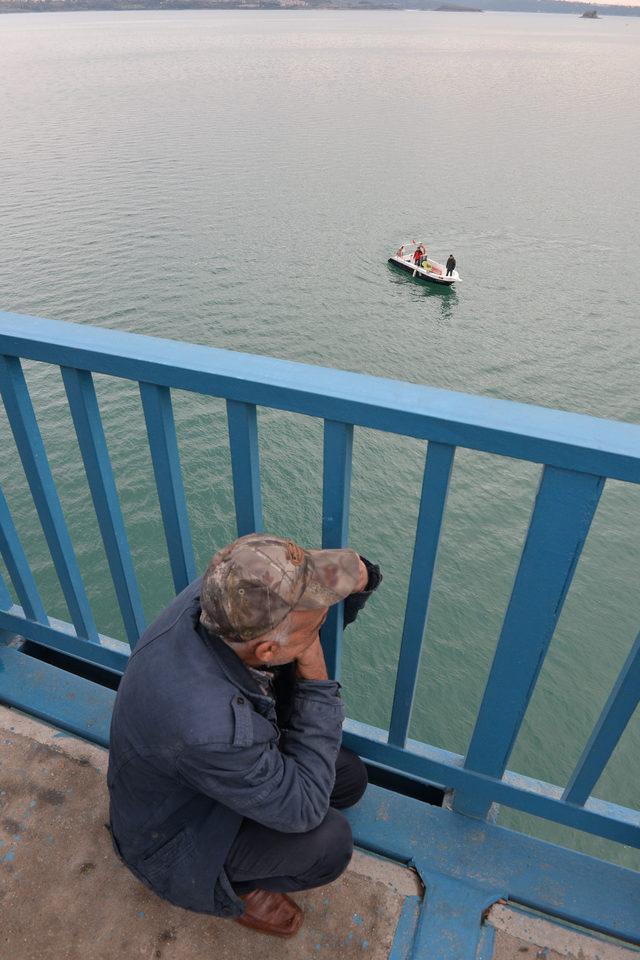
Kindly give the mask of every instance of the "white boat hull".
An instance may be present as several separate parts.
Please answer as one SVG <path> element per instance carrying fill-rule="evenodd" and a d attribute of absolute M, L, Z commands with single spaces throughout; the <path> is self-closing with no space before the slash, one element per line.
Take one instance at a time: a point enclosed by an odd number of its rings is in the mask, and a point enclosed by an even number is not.
<path fill-rule="evenodd" d="M 399 267 L 409 273 L 414 277 L 433 283 L 446 286 L 452 286 L 455 282 L 460 282 L 460 278 L 457 270 L 453 271 L 452 275 L 446 277 L 446 267 L 432 260 L 428 260 L 431 266 L 436 268 L 441 272 L 434 272 L 415 265 L 411 257 L 402 257 L 394 256 L 389 258 L 389 262 Z"/>

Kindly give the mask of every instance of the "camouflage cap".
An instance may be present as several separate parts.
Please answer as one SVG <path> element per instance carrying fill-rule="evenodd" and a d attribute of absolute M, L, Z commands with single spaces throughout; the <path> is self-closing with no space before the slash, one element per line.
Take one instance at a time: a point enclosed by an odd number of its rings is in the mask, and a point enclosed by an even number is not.
<path fill-rule="evenodd" d="M 353 549 L 319 550 L 304 549 L 291 540 L 265 534 L 250 534 L 236 540 L 218 552 L 213 558 L 203 577 L 200 599 L 204 625 L 228 639 L 238 641 L 254 639 L 268 632 L 282 622 L 292 609 L 309 609 L 327 607 L 340 601 L 355 591 L 360 575 L 359 555 Z"/>

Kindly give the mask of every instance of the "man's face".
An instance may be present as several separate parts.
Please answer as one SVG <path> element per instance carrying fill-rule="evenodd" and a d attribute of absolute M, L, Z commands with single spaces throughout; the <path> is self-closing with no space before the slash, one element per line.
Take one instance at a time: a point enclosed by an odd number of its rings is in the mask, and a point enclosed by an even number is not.
<path fill-rule="evenodd" d="M 312 643 L 317 639 L 320 628 L 326 619 L 329 607 L 317 609 L 292 610 L 281 624 L 268 633 L 261 636 L 252 651 L 244 660 L 251 666 L 277 666 L 297 660 Z"/>

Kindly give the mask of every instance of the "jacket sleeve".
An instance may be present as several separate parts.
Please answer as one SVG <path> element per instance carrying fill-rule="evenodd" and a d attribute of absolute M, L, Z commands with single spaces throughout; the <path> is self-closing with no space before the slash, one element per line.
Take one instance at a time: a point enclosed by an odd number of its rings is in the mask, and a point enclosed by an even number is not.
<path fill-rule="evenodd" d="M 383 579 L 382 574 L 378 565 L 372 563 L 365 558 L 361 557 L 368 571 L 369 577 L 364 591 L 350 595 L 344 600 L 344 627 L 355 621 L 359 612 L 364 606 L 369 598 L 379 585 Z"/>
<path fill-rule="evenodd" d="M 208 743 L 192 747 L 178 760 L 178 770 L 183 779 L 194 789 L 211 797 L 232 809 L 270 828 L 284 832 L 306 832 L 318 826 L 326 815 L 335 778 L 335 765 L 341 742 L 341 732 L 344 710 L 339 694 L 339 684 L 333 681 L 297 681 L 288 731 L 282 736 L 279 748 L 275 740 L 243 742 L 232 745 Z M 253 709 L 244 697 L 241 708 L 251 714 Z"/>

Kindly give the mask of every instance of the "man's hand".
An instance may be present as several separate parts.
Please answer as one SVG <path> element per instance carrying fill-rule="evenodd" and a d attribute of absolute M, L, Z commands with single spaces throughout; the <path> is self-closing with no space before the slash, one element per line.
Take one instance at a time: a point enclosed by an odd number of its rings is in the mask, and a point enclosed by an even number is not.
<path fill-rule="evenodd" d="M 329 680 L 328 673 L 323 652 L 318 634 L 313 641 L 296 660 L 296 673 L 298 678 L 304 680 Z"/>

